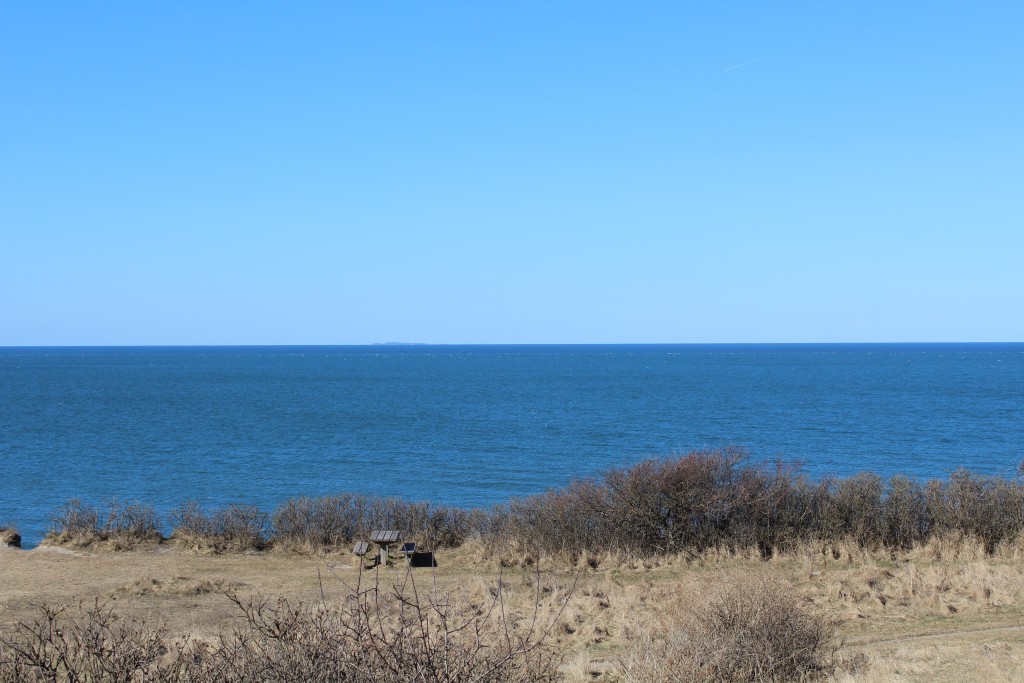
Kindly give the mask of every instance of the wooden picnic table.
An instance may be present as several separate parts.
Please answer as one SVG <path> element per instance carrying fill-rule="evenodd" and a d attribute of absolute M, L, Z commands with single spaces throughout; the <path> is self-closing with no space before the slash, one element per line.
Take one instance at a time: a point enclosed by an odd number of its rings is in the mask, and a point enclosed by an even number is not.
<path fill-rule="evenodd" d="M 396 530 L 376 530 L 371 533 L 370 540 L 379 546 L 379 563 L 386 565 L 389 559 L 389 546 L 396 543 L 400 542 L 401 538 L 400 532 Z"/>

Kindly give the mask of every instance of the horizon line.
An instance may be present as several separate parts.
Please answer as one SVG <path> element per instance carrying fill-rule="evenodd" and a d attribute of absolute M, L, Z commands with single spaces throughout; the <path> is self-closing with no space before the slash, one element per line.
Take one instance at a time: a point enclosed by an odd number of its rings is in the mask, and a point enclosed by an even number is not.
<path fill-rule="evenodd" d="M 554 346 L 800 346 L 899 345 L 989 345 L 1024 344 L 1024 341 L 1009 340 L 1003 341 L 821 341 L 709 342 L 380 342 L 358 343 L 201 343 L 89 344 L 0 344 L 0 349 L 90 349 L 113 348 L 321 348 L 376 347 L 404 348 L 413 347 L 474 347 L 521 346 L 525 347 Z"/>

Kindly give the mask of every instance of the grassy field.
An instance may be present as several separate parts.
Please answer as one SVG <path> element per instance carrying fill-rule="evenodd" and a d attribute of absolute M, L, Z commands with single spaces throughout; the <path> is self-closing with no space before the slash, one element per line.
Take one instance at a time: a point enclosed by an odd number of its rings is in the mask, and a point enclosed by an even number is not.
<path fill-rule="evenodd" d="M 468 510 L 354 494 L 291 499 L 270 512 L 242 504 L 207 510 L 188 500 L 163 520 L 149 504 L 113 500 L 99 507 L 72 499 L 53 514 L 51 533 L 35 551 L 2 550 L 0 568 L 0 682 L 67 679 L 223 682 L 267 681 L 497 683 L 825 680 L 843 681 L 1024 680 L 1024 479 L 982 476 L 961 469 L 934 482 L 870 474 L 810 480 L 788 464 L 749 462 L 742 451 L 722 449 L 654 459 L 492 508 Z M 392 529 L 436 552 L 437 568 L 369 567 L 345 550 L 377 529 Z"/>
<path fill-rule="evenodd" d="M 500 590 L 501 609 L 530 625 L 562 656 L 562 681 L 668 681 L 666 663 L 672 659 L 673 636 L 718 596 L 744 595 L 765 581 L 784 588 L 807 612 L 835 622 L 836 630 L 827 647 L 836 669 L 823 678 L 844 681 L 1024 681 L 1024 542 L 1005 543 L 989 555 L 980 542 L 951 537 L 934 539 L 907 551 L 865 551 L 852 544 L 811 544 L 764 560 L 756 549 L 746 553 L 718 551 L 646 559 L 622 554 L 540 559 L 495 556 L 475 541 L 437 553 L 437 568 L 409 570 L 403 566 L 362 569 L 354 556 L 343 554 L 312 555 L 277 551 L 215 554 L 195 552 L 167 542 L 121 552 L 43 546 L 33 550 L 0 549 L 0 625 L 5 628 L 34 619 L 42 605 L 106 602 L 123 618 L 143 620 L 166 629 L 172 638 L 191 637 L 212 642 L 218 633 L 242 623 L 240 609 L 226 595 L 280 597 L 310 605 L 341 604 L 357 585 L 414 585 L 418 594 L 475 605 L 488 604 Z"/>

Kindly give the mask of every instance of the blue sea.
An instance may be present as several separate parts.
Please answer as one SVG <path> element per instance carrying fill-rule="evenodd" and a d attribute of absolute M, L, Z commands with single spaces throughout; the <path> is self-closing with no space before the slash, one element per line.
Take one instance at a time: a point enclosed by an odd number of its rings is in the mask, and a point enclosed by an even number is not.
<path fill-rule="evenodd" d="M 752 459 L 800 462 L 810 477 L 867 470 L 942 478 L 958 467 L 1011 477 L 1024 456 L 1024 343 L 1003 344 L 440 346 L 49 348 L 0 348 L 0 523 L 14 522 L 30 546 L 47 531 L 52 513 L 70 497 L 96 503 L 115 497 L 152 503 L 163 513 L 190 498 L 212 507 L 239 501 L 270 508 L 290 497 L 354 491 L 466 506 L 488 506 L 650 457 L 724 445 L 746 447 Z"/>

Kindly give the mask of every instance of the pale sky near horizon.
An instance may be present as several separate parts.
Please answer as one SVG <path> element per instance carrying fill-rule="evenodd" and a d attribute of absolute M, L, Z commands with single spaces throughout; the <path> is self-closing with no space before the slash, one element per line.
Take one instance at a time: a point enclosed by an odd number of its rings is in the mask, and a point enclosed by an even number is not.
<path fill-rule="evenodd" d="M 0 345 L 482 343 L 1024 341 L 1024 2 L 364 2 L 0 2 Z"/>

